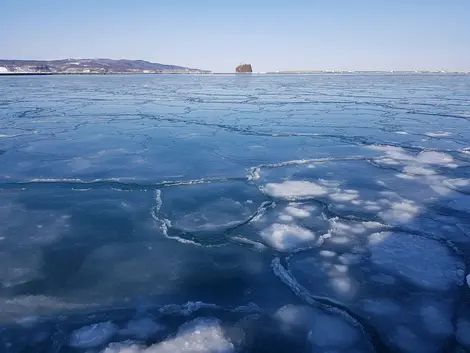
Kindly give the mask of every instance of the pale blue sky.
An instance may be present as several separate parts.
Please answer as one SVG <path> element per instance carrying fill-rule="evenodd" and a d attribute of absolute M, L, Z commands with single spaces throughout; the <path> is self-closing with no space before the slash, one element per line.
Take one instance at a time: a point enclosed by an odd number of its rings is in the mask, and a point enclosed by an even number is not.
<path fill-rule="evenodd" d="M 219 72 L 231 72 L 240 61 L 252 62 L 255 71 L 303 69 L 412 70 L 417 69 L 470 70 L 470 0 L 291 0 L 287 1 L 241 0 L 51 0 L 0 0 L 0 58 L 41 59 L 104 57 L 135 59 L 207 69 Z"/>

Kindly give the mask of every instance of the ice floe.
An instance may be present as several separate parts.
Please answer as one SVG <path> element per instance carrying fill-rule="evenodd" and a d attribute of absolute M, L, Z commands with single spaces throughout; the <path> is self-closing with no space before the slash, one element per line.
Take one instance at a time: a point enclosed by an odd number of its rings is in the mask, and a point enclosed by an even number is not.
<path fill-rule="evenodd" d="M 165 329 L 163 325 L 156 322 L 150 317 L 143 317 L 141 318 L 137 318 L 130 321 L 127 324 L 123 329 L 119 330 L 119 334 L 129 336 L 133 338 L 140 339 L 146 339 L 150 337 L 156 333 Z"/>
<path fill-rule="evenodd" d="M 306 284 L 305 289 L 316 296 L 324 298 L 329 297 L 333 300 L 348 301 L 354 298 L 360 288 L 360 282 L 350 274 L 348 269 L 350 265 L 334 258 L 323 258 L 312 256 L 300 255 L 289 260 L 289 276 L 293 276 L 300 284 Z M 288 283 L 291 280 L 287 279 Z M 334 265 L 341 265 L 339 267 Z"/>
<path fill-rule="evenodd" d="M 115 335 L 118 330 L 118 326 L 111 322 L 103 322 L 101 323 L 95 324 L 88 326 L 83 327 L 74 331 L 70 335 L 69 346 L 76 348 L 91 348 L 99 346 L 105 344 Z"/>
<path fill-rule="evenodd" d="M 422 321 L 423 328 L 432 335 L 438 335 L 448 337 L 452 335 L 454 331 L 452 320 L 451 307 L 445 305 L 437 301 L 432 302 L 424 302 L 421 306 L 420 310 L 420 314 Z"/>
<path fill-rule="evenodd" d="M 173 226 L 184 231 L 190 232 L 207 231 L 232 227 L 245 221 L 249 218 L 252 213 L 249 208 L 235 201 L 227 199 L 222 199 L 213 204 L 203 206 L 198 210 L 194 212 L 186 214 L 172 222 Z"/>
<path fill-rule="evenodd" d="M 295 305 L 289 304 L 279 309 L 274 316 L 281 324 L 284 329 L 289 330 L 293 328 L 303 329 L 308 332 L 308 339 L 314 352 L 352 351 L 356 349 L 361 352 L 374 352 L 373 348 L 368 338 L 364 333 L 360 325 L 354 321 L 346 314 L 339 311 L 328 311 L 317 308 L 301 305 Z"/>
<path fill-rule="evenodd" d="M 376 241 L 369 246 L 371 253 L 371 259 L 372 263 L 388 273 L 399 276 L 407 280 L 411 283 L 426 290 L 441 291 L 445 291 L 454 286 L 462 285 L 463 279 L 461 272 L 465 266 L 459 259 L 452 255 L 447 247 L 436 241 L 411 234 L 388 232 L 380 234 L 381 241 Z"/>
<path fill-rule="evenodd" d="M 408 353 L 429 353 L 435 351 L 433 346 L 431 342 L 427 341 L 422 337 L 416 334 L 412 329 L 407 326 L 399 326 L 390 334 L 389 339 L 391 344 L 397 348 L 399 352 Z"/>
<path fill-rule="evenodd" d="M 456 337 L 458 342 L 463 346 L 467 348 L 470 348 L 470 321 L 461 319 L 457 323 Z"/>
<path fill-rule="evenodd" d="M 151 214 L 158 228 L 160 228 L 164 236 L 182 243 L 200 246 L 218 246 L 224 242 L 223 232 L 233 229 L 259 216 L 271 203 L 263 195 L 259 195 L 258 200 L 254 201 L 245 197 L 250 193 L 250 188 L 239 190 L 233 185 L 196 185 L 192 191 L 194 197 L 177 187 L 163 191 L 157 190 L 155 204 Z"/>
<path fill-rule="evenodd" d="M 5 251 L 0 251 L 0 284 L 4 287 L 11 287 L 25 283 L 41 277 L 41 270 L 43 262 L 43 256 L 42 251 L 38 248 L 34 249 L 20 249 L 7 252 Z"/>
<path fill-rule="evenodd" d="M 385 299 L 365 299 L 361 302 L 359 304 L 365 312 L 371 314 L 382 317 L 398 316 L 402 308 L 395 302 L 391 299 L 383 298 Z"/>
<path fill-rule="evenodd" d="M 313 323 L 309 336 L 309 340 L 316 346 L 335 348 L 346 348 L 354 345 L 357 340 L 359 339 L 357 330 L 345 321 L 328 315 L 318 315 Z"/>
<path fill-rule="evenodd" d="M 445 186 L 449 187 L 449 188 L 463 193 L 470 194 L 470 179 L 458 178 L 456 179 L 447 179 L 443 182 Z"/>

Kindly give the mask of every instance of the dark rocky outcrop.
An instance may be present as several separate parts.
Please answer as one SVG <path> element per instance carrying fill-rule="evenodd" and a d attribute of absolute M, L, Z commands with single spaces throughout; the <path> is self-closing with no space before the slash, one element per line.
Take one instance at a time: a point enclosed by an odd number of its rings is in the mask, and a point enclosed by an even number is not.
<path fill-rule="evenodd" d="M 236 67 L 236 73 L 251 73 L 253 72 L 251 64 L 247 64 L 243 63 Z"/>

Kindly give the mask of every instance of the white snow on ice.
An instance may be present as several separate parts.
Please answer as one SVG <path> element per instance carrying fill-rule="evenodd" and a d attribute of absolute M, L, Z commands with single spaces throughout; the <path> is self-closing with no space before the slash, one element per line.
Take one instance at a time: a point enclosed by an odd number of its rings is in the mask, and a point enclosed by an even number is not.
<path fill-rule="evenodd" d="M 446 137 L 451 135 L 451 133 L 449 132 L 445 132 L 441 131 L 439 132 L 426 132 L 425 135 L 431 137 Z"/>
<path fill-rule="evenodd" d="M 181 326 L 177 334 L 174 338 L 170 338 L 162 342 L 146 347 L 137 344 L 121 343 L 110 344 L 102 353 L 196 353 L 230 353 L 235 351 L 234 345 L 226 338 L 222 329 L 220 321 L 214 318 L 198 318 Z"/>
<path fill-rule="evenodd" d="M 285 212 L 286 212 L 293 217 L 300 218 L 306 218 L 310 216 L 312 214 L 305 208 L 296 207 L 298 206 L 295 204 L 290 204 L 285 208 Z"/>
<path fill-rule="evenodd" d="M 458 178 L 456 179 L 447 179 L 443 181 L 444 185 L 451 189 L 462 192 L 466 193 L 470 193 L 470 179 Z"/>
<path fill-rule="evenodd" d="M 446 165 L 453 162 L 454 160 L 452 156 L 448 154 L 440 152 L 428 151 L 418 153 L 417 160 L 418 161 L 422 163 L 432 164 L 445 166 Z"/>
<path fill-rule="evenodd" d="M 405 200 L 402 202 L 391 202 L 387 200 L 389 204 L 389 208 L 383 211 L 378 213 L 378 216 L 384 221 L 392 225 L 409 222 L 411 220 L 419 213 L 420 209 L 414 202 L 409 200 Z"/>
<path fill-rule="evenodd" d="M 260 232 L 261 237 L 270 245 L 280 251 L 288 251 L 308 243 L 313 243 L 317 238 L 313 232 L 307 229 L 297 225 L 275 223 Z"/>
<path fill-rule="evenodd" d="M 271 196 L 276 197 L 287 199 L 296 199 L 309 198 L 324 195 L 329 191 L 325 187 L 315 183 L 307 181 L 285 181 L 282 183 L 270 183 L 263 187 L 262 191 Z"/>
<path fill-rule="evenodd" d="M 412 165 L 408 166 L 405 166 L 403 170 L 403 171 L 406 174 L 417 175 L 432 175 L 436 174 L 436 171 L 432 169 L 417 165 Z"/>

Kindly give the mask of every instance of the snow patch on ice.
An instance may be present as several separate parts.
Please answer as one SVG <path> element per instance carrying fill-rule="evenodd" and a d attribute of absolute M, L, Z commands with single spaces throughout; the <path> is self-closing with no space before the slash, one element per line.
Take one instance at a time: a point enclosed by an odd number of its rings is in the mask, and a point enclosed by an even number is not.
<path fill-rule="evenodd" d="M 404 172 L 413 175 L 423 175 L 423 176 L 436 174 L 436 171 L 429 167 L 429 165 L 440 166 L 450 168 L 455 168 L 459 165 L 455 163 L 452 156 L 446 153 L 433 151 L 424 151 L 415 156 L 408 153 L 403 148 L 390 146 L 373 146 L 372 149 L 385 152 L 385 155 L 374 158 L 374 163 L 381 165 L 404 165 Z"/>
<path fill-rule="evenodd" d="M 345 253 L 338 257 L 338 259 L 341 263 L 349 266 L 358 264 L 359 263 L 362 261 L 362 257 L 360 254 L 350 253 Z"/>
<path fill-rule="evenodd" d="M 330 258 L 335 257 L 338 255 L 335 252 L 327 250 L 322 250 L 319 252 L 320 256 L 327 258 Z"/>
<path fill-rule="evenodd" d="M 470 155 L 470 148 L 464 148 L 460 150 L 459 151 L 459 152 L 466 155 Z"/>
<path fill-rule="evenodd" d="M 374 233 L 369 236 L 369 244 L 373 245 L 382 243 L 387 237 L 391 235 L 391 233 L 389 232 L 376 232 L 378 233 Z"/>
<path fill-rule="evenodd" d="M 158 213 L 159 212 L 163 204 L 161 196 L 162 193 L 160 189 L 156 190 L 155 193 L 156 204 L 155 208 Z"/>
<path fill-rule="evenodd" d="M 406 166 L 404 167 L 403 172 L 407 174 L 418 175 L 432 175 L 436 174 L 436 171 L 432 170 L 432 169 L 421 166 L 413 165 L 409 166 Z"/>
<path fill-rule="evenodd" d="M 307 229 L 297 225 L 275 223 L 269 227 L 261 231 L 260 235 L 265 241 L 278 250 L 283 251 L 288 251 L 303 245 L 312 244 L 317 238 L 314 233 Z"/>
<path fill-rule="evenodd" d="M 108 346 L 103 353 L 197 353 L 230 353 L 235 351 L 234 345 L 225 336 L 220 321 L 214 318 L 198 318 L 181 326 L 176 336 L 159 343 L 153 345 L 146 348 L 136 344 L 113 344 Z"/>
<path fill-rule="evenodd" d="M 425 135 L 429 137 L 446 137 L 451 135 L 451 133 L 449 132 L 445 132 L 441 131 L 439 132 L 426 132 Z"/>
<path fill-rule="evenodd" d="M 390 208 L 384 211 L 379 212 L 378 216 L 383 220 L 388 223 L 392 225 L 409 222 L 412 219 L 419 213 L 420 209 L 413 201 L 408 200 L 404 200 L 401 202 L 390 202 Z"/>
<path fill-rule="evenodd" d="M 315 197 L 327 194 L 328 190 L 325 187 L 315 183 L 307 181 L 295 181 L 289 180 L 282 183 L 270 183 L 263 187 L 262 191 L 271 196 L 281 198 L 294 200 L 299 199 Z"/>
<path fill-rule="evenodd" d="M 260 178 L 260 168 L 256 167 L 251 169 L 249 174 L 248 175 L 247 179 L 251 181 L 252 180 L 259 180 Z"/>
<path fill-rule="evenodd" d="M 440 152 L 429 151 L 425 151 L 418 154 L 417 159 L 418 161 L 423 163 L 439 165 L 443 165 L 443 166 L 453 162 L 453 160 L 454 160 L 452 156 L 448 154 Z"/>
<path fill-rule="evenodd" d="M 376 222 L 351 222 L 341 221 L 335 218 L 329 220 L 331 225 L 330 232 L 335 236 L 343 236 L 360 235 L 366 232 L 374 229 L 383 228 L 383 224 Z"/>
<path fill-rule="evenodd" d="M 408 180 L 413 180 L 417 178 L 413 175 L 410 175 L 402 173 L 398 173 L 394 175 L 396 176 L 396 177 L 401 179 Z"/>
<path fill-rule="evenodd" d="M 294 204 L 290 204 L 285 208 L 285 212 L 286 212 L 293 217 L 300 218 L 306 218 L 310 216 L 311 214 L 308 210 L 304 208 L 296 207 L 298 205 Z"/>
<path fill-rule="evenodd" d="M 286 214 L 281 214 L 279 215 L 279 219 L 280 221 L 289 222 L 294 221 L 294 217 L 290 215 Z"/>
<path fill-rule="evenodd" d="M 345 276 L 339 276 L 331 278 L 330 283 L 334 290 L 339 294 L 348 295 L 355 292 L 355 284 L 349 277 Z"/>
<path fill-rule="evenodd" d="M 470 179 L 458 178 L 456 179 L 450 179 L 444 180 L 443 184 L 449 188 L 460 192 L 466 193 L 470 193 Z"/>
<path fill-rule="evenodd" d="M 328 196 L 334 201 L 340 202 L 347 201 L 351 201 L 356 199 L 360 196 L 357 190 L 345 190 L 342 192 L 336 192 Z"/>
<path fill-rule="evenodd" d="M 315 318 L 316 312 L 313 308 L 308 306 L 288 304 L 282 307 L 275 313 L 274 317 L 282 323 L 291 326 L 306 327 L 310 326 Z"/>

